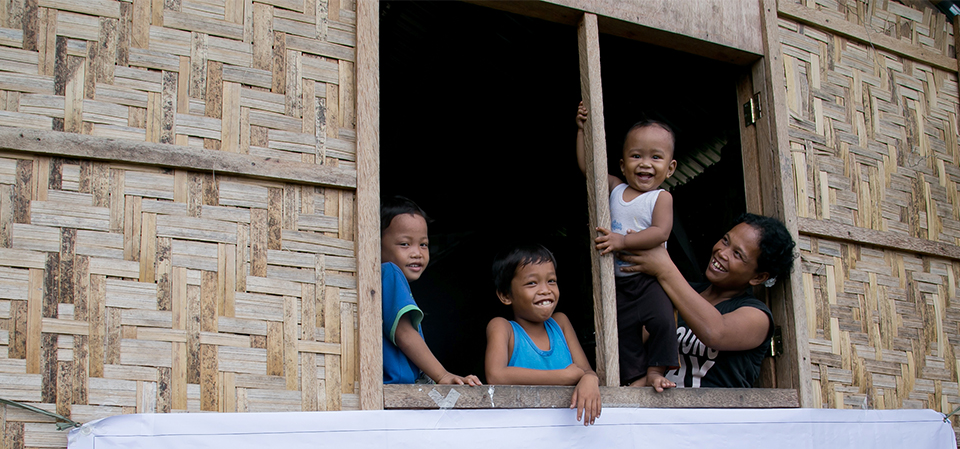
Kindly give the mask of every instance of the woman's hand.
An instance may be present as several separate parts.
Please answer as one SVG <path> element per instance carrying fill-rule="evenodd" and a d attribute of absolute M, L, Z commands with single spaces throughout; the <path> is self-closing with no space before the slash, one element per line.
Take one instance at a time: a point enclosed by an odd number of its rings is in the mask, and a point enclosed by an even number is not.
<path fill-rule="evenodd" d="M 636 272 L 641 272 L 656 277 L 658 277 L 671 267 L 675 267 L 667 251 L 663 246 L 658 246 L 647 250 L 634 251 L 634 254 L 618 253 L 619 259 L 634 265 L 622 267 L 620 271 L 629 273 Z"/>

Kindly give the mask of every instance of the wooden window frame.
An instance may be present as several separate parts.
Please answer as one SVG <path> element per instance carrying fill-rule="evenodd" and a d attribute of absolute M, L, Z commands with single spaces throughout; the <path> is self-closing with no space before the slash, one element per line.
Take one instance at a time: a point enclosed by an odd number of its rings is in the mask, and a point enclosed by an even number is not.
<path fill-rule="evenodd" d="M 753 53 L 675 33 L 651 15 L 625 16 L 601 1 L 584 0 L 581 10 L 546 0 L 538 2 L 474 2 L 490 7 L 557 22 L 578 25 L 581 68 L 581 89 L 585 103 L 594 111 L 585 127 L 590 218 L 591 226 L 609 224 L 609 205 L 605 199 L 606 151 L 602 109 L 598 37 L 600 31 L 747 66 L 750 73 L 743 76 L 737 86 L 739 101 L 760 93 L 764 116 L 754 125 L 741 124 L 748 211 L 782 218 L 794 239 L 798 235 L 792 184 L 789 168 L 785 93 L 772 84 L 774 79 L 784 79 L 777 32 L 777 0 L 758 0 L 762 46 Z M 357 243 L 360 385 L 360 409 L 405 408 L 434 408 L 438 405 L 420 385 L 382 385 L 382 362 L 379 209 L 379 0 L 357 0 Z M 812 405 L 812 379 L 808 366 L 810 357 L 803 304 L 802 280 L 798 269 L 770 292 L 775 320 L 783 326 L 784 354 L 779 358 L 774 382 L 781 389 L 678 389 L 662 395 L 651 395 L 652 391 L 604 386 L 604 401 L 608 406 L 699 407 L 795 407 Z M 602 258 L 592 251 L 595 322 L 598 337 L 597 371 L 605 385 L 619 385 L 618 354 L 609 348 L 617 348 L 615 301 L 611 257 Z M 458 389 L 462 399 L 456 408 L 525 407 L 568 407 L 569 387 L 496 387 L 513 393 L 516 400 L 496 405 L 485 396 L 489 389 Z M 433 386 L 445 397 L 452 387 Z"/>

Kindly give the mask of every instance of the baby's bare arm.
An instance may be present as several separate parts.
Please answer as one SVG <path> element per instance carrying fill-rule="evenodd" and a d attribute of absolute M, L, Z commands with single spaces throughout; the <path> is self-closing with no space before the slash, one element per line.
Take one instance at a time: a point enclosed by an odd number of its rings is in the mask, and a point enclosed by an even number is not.
<path fill-rule="evenodd" d="M 651 226 L 639 232 L 631 232 L 624 236 L 623 249 L 628 251 L 633 250 L 641 250 L 650 249 L 662 245 L 669 237 L 672 230 L 673 218 L 672 195 L 666 191 L 662 191 L 659 195 L 653 211 L 651 222 Z"/>
<path fill-rule="evenodd" d="M 582 100 L 578 108 L 578 112 L 576 120 L 578 130 L 576 146 L 578 165 L 582 173 L 586 174 L 585 155 L 585 139 L 584 128 L 589 112 Z M 611 191 L 622 182 L 620 179 L 615 176 L 607 174 L 608 184 L 608 191 Z"/>

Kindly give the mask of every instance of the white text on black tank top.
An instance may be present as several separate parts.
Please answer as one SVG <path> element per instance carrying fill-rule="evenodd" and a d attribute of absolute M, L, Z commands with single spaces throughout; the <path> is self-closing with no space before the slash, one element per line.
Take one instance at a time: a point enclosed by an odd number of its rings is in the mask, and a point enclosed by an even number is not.
<path fill-rule="evenodd" d="M 691 369 L 691 387 L 696 388 L 700 387 L 701 380 L 715 364 L 715 359 L 719 355 L 719 351 L 708 347 L 699 340 L 690 329 L 680 326 L 677 330 L 680 354 L 679 360 L 680 368 L 669 371 L 665 374 L 666 378 L 676 383 L 678 387 L 685 387 L 684 381 L 688 369 Z M 699 357 L 703 357 L 705 354 L 707 358 L 701 367 Z"/>

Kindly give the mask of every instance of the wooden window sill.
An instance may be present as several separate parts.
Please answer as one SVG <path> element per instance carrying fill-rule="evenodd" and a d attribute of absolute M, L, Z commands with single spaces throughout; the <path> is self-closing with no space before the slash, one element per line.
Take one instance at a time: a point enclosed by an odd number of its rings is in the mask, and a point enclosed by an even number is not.
<path fill-rule="evenodd" d="M 416 384 L 412 385 L 383 385 L 384 409 L 438 409 L 442 403 L 445 408 L 470 409 L 512 408 L 569 408 L 573 387 L 563 386 L 530 386 L 486 385 L 479 387 Z M 600 387 L 604 407 L 669 408 L 799 408 L 798 391 L 790 389 L 771 389 L 699 388 L 671 389 L 659 394 L 648 388 L 612 387 Z M 455 396 L 450 397 L 451 390 L 455 390 Z"/>

